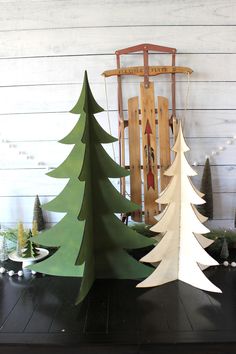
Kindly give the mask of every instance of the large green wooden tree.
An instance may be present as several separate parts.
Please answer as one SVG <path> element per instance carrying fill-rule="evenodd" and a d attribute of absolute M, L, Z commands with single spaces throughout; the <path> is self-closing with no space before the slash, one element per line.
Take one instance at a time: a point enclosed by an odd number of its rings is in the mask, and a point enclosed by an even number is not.
<path fill-rule="evenodd" d="M 47 259 L 30 267 L 31 269 L 48 274 L 62 276 L 74 276 L 83 277 L 80 288 L 77 303 L 81 302 L 87 294 L 96 278 L 136 279 L 146 277 L 152 272 L 151 268 L 136 261 L 126 250 L 145 247 L 151 245 L 153 241 L 139 234 L 122 223 L 115 213 L 123 213 L 140 208 L 122 196 L 111 183 L 109 178 L 118 178 L 127 176 L 128 172 L 112 160 L 101 144 L 113 143 L 117 140 L 105 132 L 95 119 L 94 114 L 104 110 L 96 102 L 90 89 L 86 71 L 85 73 L 83 87 L 78 101 L 71 112 L 76 114 L 80 114 L 80 118 L 71 132 L 59 142 L 66 144 L 74 144 L 73 149 L 65 161 L 48 175 L 57 178 L 69 178 L 68 183 L 60 194 L 53 200 L 42 207 L 47 210 L 66 213 L 62 220 L 52 228 L 37 236 L 37 243 L 45 246 L 58 247 L 57 251 Z"/>

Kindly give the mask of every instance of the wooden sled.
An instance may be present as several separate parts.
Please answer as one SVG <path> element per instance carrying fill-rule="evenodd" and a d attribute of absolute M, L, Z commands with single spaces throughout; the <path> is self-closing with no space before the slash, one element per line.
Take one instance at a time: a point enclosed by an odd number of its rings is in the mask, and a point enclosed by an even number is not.
<path fill-rule="evenodd" d="M 162 210 L 155 201 L 159 194 L 168 185 L 168 177 L 164 175 L 164 171 L 168 168 L 171 163 L 170 146 L 170 130 L 175 134 L 177 122 L 176 115 L 176 105 L 175 94 L 176 92 L 175 77 L 177 73 L 192 73 L 191 68 L 175 66 L 176 49 L 150 44 L 143 44 L 116 51 L 117 68 L 103 72 L 104 77 L 117 76 L 118 84 L 119 137 L 119 147 L 120 165 L 126 168 L 130 168 L 130 197 L 132 201 L 143 207 L 130 215 L 134 221 L 143 221 L 143 212 L 145 224 L 152 224 L 156 223 L 155 216 Z M 124 115 L 122 89 L 122 76 L 131 75 L 143 77 L 145 79 L 140 84 L 140 98 L 134 97 L 128 99 L 128 119 L 124 120 Z M 150 81 L 150 76 L 156 76 L 162 74 L 167 74 L 171 75 L 171 90 L 172 112 L 169 119 L 169 108 L 168 99 L 164 97 L 158 96 L 158 105 L 156 109 L 155 102 L 154 83 Z M 166 53 L 171 54 L 172 61 L 171 66 L 149 66 L 149 51 L 153 52 Z M 142 51 L 143 53 L 143 66 L 121 67 L 121 55 Z M 125 163 L 125 128 L 128 127 L 129 145 L 129 167 Z M 124 196 L 126 191 L 125 179 L 121 178 L 121 192 Z"/>

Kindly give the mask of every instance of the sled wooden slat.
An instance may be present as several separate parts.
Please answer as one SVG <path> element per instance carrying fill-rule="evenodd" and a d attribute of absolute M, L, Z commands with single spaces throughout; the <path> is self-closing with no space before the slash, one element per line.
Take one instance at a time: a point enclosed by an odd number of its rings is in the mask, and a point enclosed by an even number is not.
<path fill-rule="evenodd" d="M 125 147 L 124 130 L 125 126 L 124 122 L 125 121 L 120 119 L 119 122 L 119 141 L 121 142 L 119 147 L 120 165 L 121 166 L 125 168 Z M 121 187 L 120 191 L 123 196 L 125 196 L 125 177 L 121 177 Z"/>
<path fill-rule="evenodd" d="M 156 136 L 155 115 L 154 83 L 150 81 L 149 87 L 145 87 L 144 83 L 140 84 L 141 107 L 142 137 L 143 165 L 144 191 L 144 197 L 145 223 L 150 224 L 156 223 L 154 216 L 158 214 L 158 206 L 155 201 L 158 195 L 157 176 Z"/>
<path fill-rule="evenodd" d="M 129 143 L 130 170 L 130 192 L 131 200 L 137 204 L 141 206 L 142 204 L 141 176 L 140 145 L 140 135 L 139 116 L 138 97 L 133 97 L 128 100 L 128 121 Z M 132 220 L 139 222 L 143 221 L 142 220 L 142 211 L 141 209 L 132 213 L 131 216 Z"/>
<path fill-rule="evenodd" d="M 170 148 L 170 143 L 169 124 L 168 103 L 168 99 L 164 97 L 158 96 L 158 127 L 159 145 L 160 167 L 160 187 L 162 192 L 167 186 L 169 182 L 169 177 L 164 175 L 165 170 L 169 167 L 171 163 Z"/>

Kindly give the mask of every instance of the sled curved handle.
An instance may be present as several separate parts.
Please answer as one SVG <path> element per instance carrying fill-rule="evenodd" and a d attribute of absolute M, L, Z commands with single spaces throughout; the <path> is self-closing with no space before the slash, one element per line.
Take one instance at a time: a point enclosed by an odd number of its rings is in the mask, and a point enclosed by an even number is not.
<path fill-rule="evenodd" d="M 187 74 L 187 73 L 191 74 L 193 71 L 191 68 L 179 66 L 148 66 L 148 75 L 151 76 L 156 76 L 162 74 L 173 74 L 178 73 Z M 116 68 L 118 69 L 108 70 L 103 72 L 102 75 L 106 77 L 125 75 L 127 75 L 144 76 L 145 74 L 144 66 L 133 66 L 135 67 Z"/>

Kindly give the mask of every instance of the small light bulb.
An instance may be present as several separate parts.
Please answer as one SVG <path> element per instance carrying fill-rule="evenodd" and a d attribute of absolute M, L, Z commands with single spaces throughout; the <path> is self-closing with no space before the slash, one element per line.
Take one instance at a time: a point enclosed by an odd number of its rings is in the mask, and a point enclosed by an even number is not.
<path fill-rule="evenodd" d="M 212 156 L 216 155 L 216 153 L 217 152 L 213 151 L 211 153 Z"/>
<path fill-rule="evenodd" d="M 222 147 L 221 145 L 218 149 L 220 150 L 218 151 L 223 151 L 224 149 L 223 145 Z"/>
<path fill-rule="evenodd" d="M 193 166 L 197 166 L 198 164 L 195 160 L 193 163 Z"/>

